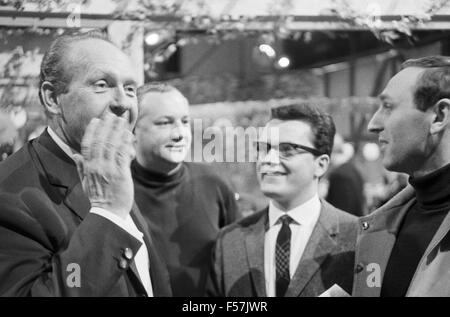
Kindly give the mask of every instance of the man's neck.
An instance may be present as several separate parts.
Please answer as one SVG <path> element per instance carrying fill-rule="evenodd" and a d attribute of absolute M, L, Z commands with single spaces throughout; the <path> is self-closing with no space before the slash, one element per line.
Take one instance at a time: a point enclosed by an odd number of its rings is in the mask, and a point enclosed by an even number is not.
<path fill-rule="evenodd" d="M 140 153 L 137 153 L 136 158 L 137 162 L 143 167 L 147 170 L 159 174 L 161 174 L 169 176 L 175 174 L 181 168 L 182 164 L 183 163 L 173 163 L 162 160 L 148 160 L 143 157 Z"/>
<path fill-rule="evenodd" d="M 58 146 L 68 157 L 73 158 L 74 154 L 78 153 L 68 145 L 66 143 L 49 125 L 47 128 L 47 131 L 50 136 L 53 140 Z"/>
<path fill-rule="evenodd" d="M 58 122 L 53 121 L 49 123 L 49 127 L 59 139 L 61 141 L 66 145 L 70 147 L 74 152 L 75 153 L 80 153 L 81 149 L 79 144 L 74 144 L 74 143 L 70 141 L 70 138 Z"/>
<path fill-rule="evenodd" d="M 449 155 L 435 155 L 429 158 L 421 168 L 410 173 L 407 173 L 411 176 L 416 178 L 418 177 L 422 177 L 431 173 L 449 164 L 450 162 L 450 153 L 447 154 Z M 449 149 L 450 151 L 450 146 Z"/>
<path fill-rule="evenodd" d="M 311 186 L 311 188 L 304 190 L 302 190 L 300 194 L 294 198 L 292 199 L 285 199 L 287 200 L 279 199 L 274 199 L 272 200 L 274 205 L 279 209 L 283 211 L 288 211 L 293 209 L 301 205 L 302 205 L 313 198 L 313 197 L 318 195 L 318 186 Z"/>

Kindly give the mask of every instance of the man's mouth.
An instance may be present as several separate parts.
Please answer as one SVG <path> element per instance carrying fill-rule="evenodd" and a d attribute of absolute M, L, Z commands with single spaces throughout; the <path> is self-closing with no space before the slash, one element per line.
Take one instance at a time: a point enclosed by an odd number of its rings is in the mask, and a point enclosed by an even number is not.
<path fill-rule="evenodd" d="M 272 177 L 281 176 L 285 176 L 286 174 L 287 173 L 279 172 L 263 172 L 260 174 L 264 177 L 268 176 Z"/>
<path fill-rule="evenodd" d="M 185 149 L 187 147 L 184 145 L 168 145 L 166 146 L 169 150 L 174 151 L 181 151 Z"/>

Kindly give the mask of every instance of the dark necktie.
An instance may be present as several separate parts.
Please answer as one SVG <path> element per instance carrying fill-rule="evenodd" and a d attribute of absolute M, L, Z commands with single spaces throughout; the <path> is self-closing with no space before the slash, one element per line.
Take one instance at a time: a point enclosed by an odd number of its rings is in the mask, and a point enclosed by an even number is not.
<path fill-rule="evenodd" d="M 287 289 L 290 282 L 290 273 L 289 269 L 290 259 L 290 249 L 291 231 L 289 225 L 292 221 L 291 217 L 287 215 L 282 216 L 278 219 L 282 224 L 281 228 L 278 234 L 276 245 L 275 255 L 276 265 L 276 297 L 283 297 L 285 294 Z"/>

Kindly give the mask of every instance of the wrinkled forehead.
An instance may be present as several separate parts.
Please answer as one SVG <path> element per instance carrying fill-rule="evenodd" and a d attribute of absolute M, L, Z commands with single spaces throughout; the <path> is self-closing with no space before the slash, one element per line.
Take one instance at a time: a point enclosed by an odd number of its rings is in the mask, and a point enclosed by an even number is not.
<path fill-rule="evenodd" d="M 124 81 L 132 81 L 137 83 L 138 79 L 136 67 L 133 64 L 128 56 L 117 47 L 111 43 L 100 39 L 85 39 L 70 44 L 65 53 L 65 63 L 66 71 L 76 75 L 76 74 L 87 77 L 96 75 L 98 73 L 104 73 L 115 77 Z"/>
<path fill-rule="evenodd" d="M 154 118 L 166 116 L 167 117 L 178 117 L 189 116 L 190 113 L 188 100 L 179 92 L 176 90 L 165 92 L 147 92 L 141 99 L 139 106 L 139 117 L 149 117 Z"/>
<path fill-rule="evenodd" d="M 261 131 L 258 138 L 260 142 L 265 142 L 273 144 L 276 144 L 284 142 L 307 145 L 312 145 L 312 131 L 310 126 L 307 122 L 299 120 L 287 120 L 271 119 Z"/>

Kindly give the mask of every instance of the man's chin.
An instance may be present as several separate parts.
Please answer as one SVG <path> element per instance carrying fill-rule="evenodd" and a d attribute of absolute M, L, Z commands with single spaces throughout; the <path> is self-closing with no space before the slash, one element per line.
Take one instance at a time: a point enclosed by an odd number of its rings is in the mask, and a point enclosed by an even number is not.
<path fill-rule="evenodd" d="M 270 185 L 261 185 L 261 187 L 260 188 L 262 193 L 267 197 L 275 200 L 283 195 L 282 194 L 280 191 L 280 187 L 278 186 Z"/>
<path fill-rule="evenodd" d="M 170 155 L 165 155 L 164 158 L 167 162 L 174 164 L 178 164 L 182 163 L 185 159 L 186 155 L 184 154 L 168 154 Z"/>

